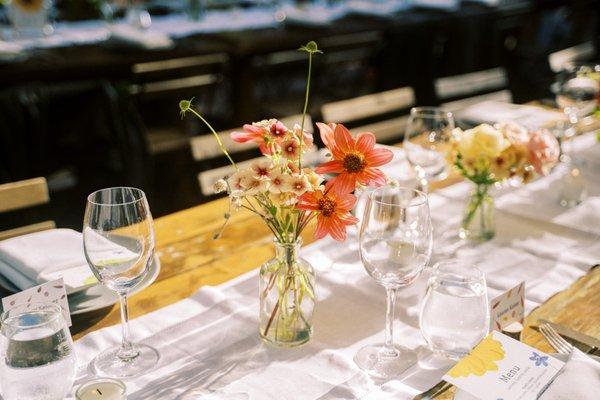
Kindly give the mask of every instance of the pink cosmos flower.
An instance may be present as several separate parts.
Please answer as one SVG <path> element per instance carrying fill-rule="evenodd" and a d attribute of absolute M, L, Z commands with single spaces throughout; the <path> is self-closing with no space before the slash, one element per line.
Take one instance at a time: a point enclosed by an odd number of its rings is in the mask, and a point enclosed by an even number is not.
<path fill-rule="evenodd" d="M 285 137 L 285 133 L 289 130 L 279 121 L 275 120 L 269 120 L 250 124 L 243 125 L 243 132 L 232 132 L 231 137 L 234 141 L 240 143 L 253 142 L 257 144 L 263 155 L 271 155 L 273 152 L 273 145 L 281 140 Z"/>
<path fill-rule="evenodd" d="M 295 208 L 302 210 L 318 212 L 317 219 L 317 226 L 315 234 L 315 238 L 319 239 L 325 237 L 328 233 L 334 239 L 338 241 L 342 241 L 346 239 L 346 227 L 357 223 L 358 219 L 349 213 L 356 201 L 356 197 L 349 193 L 341 193 L 337 190 L 333 189 L 331 184 L 328 184 L 324 190 L 318 190 L 307 192 L 298 198 L 298 203 Z"/>
<path fill-rule="evenodd" d="M 331 126 L 320 124 L 319 128 L 324 130 L 321 135 L 332 154 L 333 159 L 319 166 L 315 170 L 318 174 L 335 173 L 340 174 L 331 180 L 339 187 L 339 192 L 348 193 L 354 190 L 357 183 L 368 186 L 381 186 L 386 184 L 386 176 L 378 167 L 386 164 L 392 160 L 393 154 L 390 150 L 381 148 L 375 149 L 375 136 L 371 133 L 360 133 L 356 140 L 342 124 L 337 124 L 333 130 L 333 138 L 330 134 Z"/>

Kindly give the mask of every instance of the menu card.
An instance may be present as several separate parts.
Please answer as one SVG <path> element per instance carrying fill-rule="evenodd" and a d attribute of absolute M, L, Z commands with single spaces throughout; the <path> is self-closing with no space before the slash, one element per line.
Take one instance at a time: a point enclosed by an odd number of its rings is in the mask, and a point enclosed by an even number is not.
<path fill-rule="evenodd" d="M 501 399 L 522 400 L 535 400 L 539 395 L 552 381 L 564 365 L 563 362 L 525 344 L 496 331 L 490 334 L 466 356 L 457 363 L 443 378 L 448 382 L 482 400 L 497 400 Z"/>
<path fill-rule="evenodd" d="M 70 313 L 65 285 L 62 278 L 36 286 L 6 297 L 2 298 L 2 305 L 5 312 L 18 306 L 34 303 L 53 303 L 57 304 L 61 307 L 64 319 L 69 327 L 71 326 L 71 322 Z"/>

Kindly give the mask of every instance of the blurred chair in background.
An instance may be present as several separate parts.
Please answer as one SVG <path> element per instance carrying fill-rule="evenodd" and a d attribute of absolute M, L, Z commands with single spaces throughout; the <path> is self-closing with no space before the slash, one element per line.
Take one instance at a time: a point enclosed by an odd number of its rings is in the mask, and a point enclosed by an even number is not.
<path fill-rule="evenodd" d="M 26 208 L 48 203 L 50 200 L 46 179 L 41 177 L 10 183 L 0 184 L 0 213 L 5 213 L 12 212 Z M 16 227 L 8 230 L 0 231 L 0 241 L 8 238 L 35 232 L 55 228 L 54 221 L 45 221 L 29 225 Z"/>
<path fill-rule="evenodd" d="M 394 143 L 402 140 L 410 108 L 415 105 L 415 94 L 410 86 L 381 92 L 324 104 L 321 109 L 322 119 L 326 122 L 333 122 L 342 123 L 354 133 L 365 132 L 372 132 L 376 137 L 378 143 Z"/>

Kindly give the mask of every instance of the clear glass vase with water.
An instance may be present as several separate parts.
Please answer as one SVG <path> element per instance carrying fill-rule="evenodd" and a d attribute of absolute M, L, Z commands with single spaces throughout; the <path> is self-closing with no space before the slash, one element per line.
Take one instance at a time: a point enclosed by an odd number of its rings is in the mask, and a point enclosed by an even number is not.
<path fill-rule="evenodd" d="M 63 400 L 70 392 L 73 384 L 76 368 L 76 362 L 71 335 L 62 314 L 60 306 L 52 303 L 30 303 L 13 308 L 2 315 L 2 328 L 0 338 L 0 390 L 4 400 Z"/>
<path fill-rule="evenodd" d="M 457 359 L 465 355 L 488 334 L 490 322 L 490 317 L 485 276 L 479 269 L 466 263 L 457 261 L 449 261 L 436 264 L 432 271 L 429 279 L 426 293 L 422 303 L 420 318 L 420 325 L 421 331 L 431 350 L 448 358 Z"/>

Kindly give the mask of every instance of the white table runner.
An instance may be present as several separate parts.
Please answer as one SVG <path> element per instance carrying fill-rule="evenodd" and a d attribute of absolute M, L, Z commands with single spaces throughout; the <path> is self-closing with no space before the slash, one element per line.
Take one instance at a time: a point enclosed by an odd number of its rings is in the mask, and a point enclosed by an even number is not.
<path fill-rule="evenodd" d="M 317 271 L 317 297 L 314 339 L 300 349 L 275 349 L 262 344 L 258 336 L 258 280 L 256 269 L 218 287 L 203 287 L 192 297 L 132 321 L 131 328 L 135 338 L 156 347 L 162 355 L 157 369 L 144 376 L 126 381 L 130 400 L 175 399 L 307 399 L 409 399 L 438 382 L 444 370 L 427 370 L 417 364 L 398 379 L 382 384 L 375 383 L 354 364 L 353 356 L 364 344 L 383 341 L 385 293 L 365 272 L 359 260 L 356 236 L 353 232 L 344 244 L 325 239 L 306 247 L 302 255 L 311 262 Z M 476 264 L 486 273 L 490 298 L 526 280 L 526 313 L 531 310 L 587 272 L 592 265 L 600 262 L 600 243 L 595 235 L 541 217 L 527 218 L 500 210 L 496 219 L 497 235 L 493 240 L 478 246 L 458 247 L 454 253 L 459 259 Z M 426 360 L 429 353 L 418 329 L 419 302 L 423 294 L 428 273 L 424 274 L 414 285 L 399 292 L 396 314 L 395 335 L 398 342 L 417 351 L 421 360 Z M 465 200 L 458 195 L 461 185 L 432 194 L 430 200 L 435 232 L 436 259 L 440 259 L 452 241 L 448 233 L 457 230 Z M 84 368 L 99 351 L 120 342 L 120 326 L 113 326 L 90 334 L 75 343 L 80 369 L 78 384 L 91 377 Z"/>

